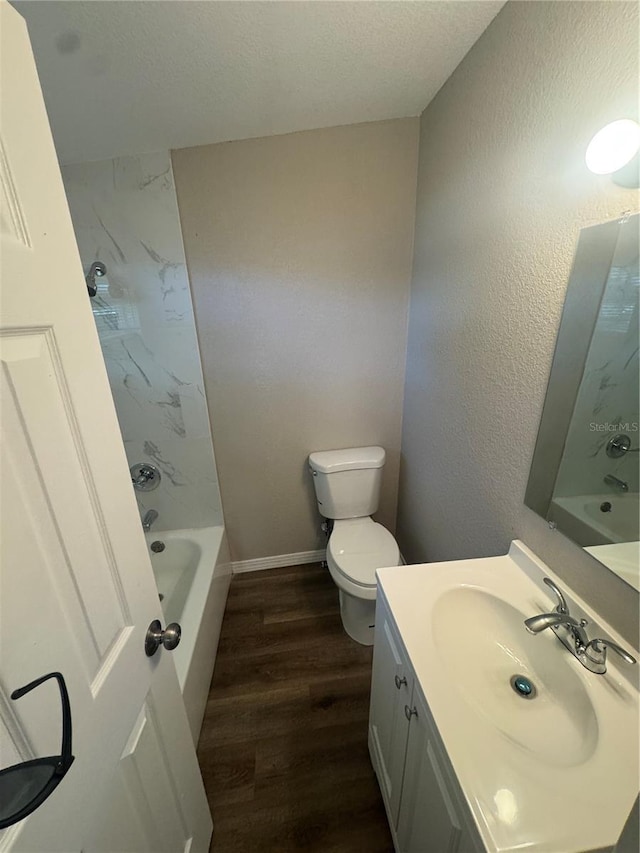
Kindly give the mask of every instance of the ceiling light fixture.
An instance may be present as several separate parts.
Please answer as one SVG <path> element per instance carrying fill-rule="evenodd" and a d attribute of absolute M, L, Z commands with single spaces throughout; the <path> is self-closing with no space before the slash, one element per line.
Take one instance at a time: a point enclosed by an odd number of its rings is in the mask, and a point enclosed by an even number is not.
<path fill-rule="evenodd" d="M 587 148 L 585 158 L 586 164 L 590 171 L 598 175 L 612 174 L 614 182 L 626 187 L 638 187 L 638 153 L 640 149 L 640 126 L 636 121 L 629 119 L 619 119 L 608 124 L 598 131 L 591 140 Z"/>

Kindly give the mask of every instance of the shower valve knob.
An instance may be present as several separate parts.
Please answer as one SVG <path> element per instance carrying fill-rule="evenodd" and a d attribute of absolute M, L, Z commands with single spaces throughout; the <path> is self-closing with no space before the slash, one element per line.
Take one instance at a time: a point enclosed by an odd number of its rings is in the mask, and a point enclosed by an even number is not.
<path fill-rule="evenodd" d="M 130 468 L 131 479 L 133 487 L 138 491 L 146 492 L 154 490 L 160 485 L 161 479 L 161 473 L 157 467 L 148 463 L 137 463 Z"/>

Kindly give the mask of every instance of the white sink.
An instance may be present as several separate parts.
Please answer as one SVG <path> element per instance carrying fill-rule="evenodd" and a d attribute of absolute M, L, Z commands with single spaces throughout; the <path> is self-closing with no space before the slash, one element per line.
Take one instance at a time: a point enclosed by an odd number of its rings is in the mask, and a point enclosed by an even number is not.
<path fill-rule="evenodd" d="M 550 634 L 551 642 L 527 632 L 522 622 L 531 613 L 524 613 L 499 597 L 477 587 L 463 586 L 445 592 L 432 604 L 431 625 L 435 648 L 450 673 L 452 685 L 460 697 L 481 717 L 487 727 L 496 729 L 515 746 L 528 752 L 534 760 L 555 766 L 566 766 L 585 762 L 594 752 L 598 735 L 597 717 L 588 690 L 554 635 Z M 530 698 L 518 693 L 511 683 L 513 676 L 523 676 L 533 684 L 534 690 Z M 460 643 L 461 625 L 472 626 L 464 645 Z"/>
<path fill-rule="evenodd" d="M 379 592 L 387 601 L 484 845 L 493 853 L 526 849 L 531 853 L 568 853 L 614 846 L 638 792 L 638 668 L 610 655 L 605 676 L 591 673 L 565 648 L 550 629 L 532 636 L 522 624 L 527 617 L 553 610 L 557 602 L 542 580 L 548 575 L 565 591 L 573 617 L 589 619 L 588 637 L 608 636 L 637 656 L 636 652 L 521 543 L 513 542 L 508 556 L 390 568 L 378 570 Z M 535 698 L 523 698 L 511 685 L 512 676 L 523 676 L 535 687 Z"/>

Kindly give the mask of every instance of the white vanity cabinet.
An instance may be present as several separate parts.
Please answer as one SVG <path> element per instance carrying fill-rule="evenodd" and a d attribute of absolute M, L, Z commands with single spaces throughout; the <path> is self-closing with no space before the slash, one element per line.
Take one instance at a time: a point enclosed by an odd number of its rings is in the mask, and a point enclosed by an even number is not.
<path fill-rule="evenodd" d="M 385 805 L 396 853 L 550 853 L 613 850 L 637 793 L 640 747 L 638 727 L 639 697 L 632 667 L 618 656 L 611 656 L 605 677 L 588 671 L 550 630 L 537 636 L 525 630 L 526 619 L 555 605 L 547 580 L 564 585 L 524 544 L 514 540 L 506 556 L 389 567 L 377 570 L 376 623 L 368 746 Z M 625 642 L 570 589 L 563 587 L 574 619 L 587 619 L 590 635 Z M 513 685 L 523 675 L 537 687 L 529 702 Z"/>
<path fill-rule="evenodd" d="M 405 709 L 411 707 L 414 677 L 406 662 L 393 624 L 386 614 L 382 612 L 378 602 L 376 620 L 369 728 L 369 749 L 383 795 L 389 819 L 394 827 L 397 823 L 404 768 L 409 722 Z"/>
<path fill-rule="evenodd" d="M 397 853 L 480 853 L 485 850 L 474 829 L 473 820 L 468 811 L 425 701 L 384 598 L 380 594 L 377 605 L 369 729 L 369 749 L 382 794 Z"/>

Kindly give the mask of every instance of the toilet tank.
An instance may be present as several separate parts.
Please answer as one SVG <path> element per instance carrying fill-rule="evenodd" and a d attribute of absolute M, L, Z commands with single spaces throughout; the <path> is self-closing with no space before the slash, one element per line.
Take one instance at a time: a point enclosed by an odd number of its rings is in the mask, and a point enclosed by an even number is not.
<path fill-rule="evenodd" d="M 368 517 L 378 509 L 381 478 L 385 459 L 385 450 L 381 447 L 368 447 L 312 452 L 309 457 L 309 465 L 313 478 L 319 512 L 326 518 L 336 519 Z"/>

